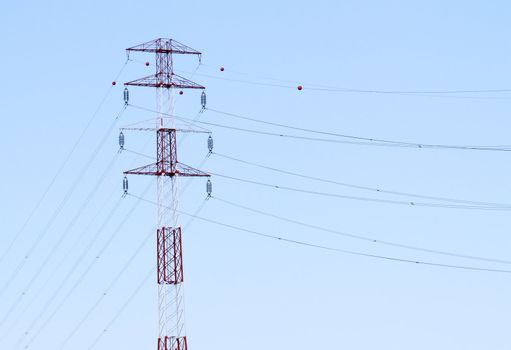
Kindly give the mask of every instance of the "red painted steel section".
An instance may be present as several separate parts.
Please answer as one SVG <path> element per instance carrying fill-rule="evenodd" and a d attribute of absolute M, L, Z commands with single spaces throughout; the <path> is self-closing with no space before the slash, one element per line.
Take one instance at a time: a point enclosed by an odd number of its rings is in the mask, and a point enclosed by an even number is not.
<path fill-rule="evenodd" d="M 159 128 L 156 135 L 157 143 L 156 147 L 157 153 L 157 159 L 156 163 L 151 164 L 123 172 L 125 174 L 164 176 L 169 176 L 202 177 L 208 177 L 211 175 L 181 163 L 177 160 L 177 130 L 168 128 Z"/>
<path fill-rule="evenodd" d="M 186 350 L 188 349 L 186 336 L 176 338 L 172 339 L 166 336 L 167 337 L 162 338 L 158 338 L 158 350 Z M 173 342 L 170 340 L 174 340 Z"/>
<path fill-rule="evenodd" d="M 158 284 L 176 284 L 184 282 L 182 250 L 182 238 L 181 227 L 173 229 L 165 227 L 157 230 L 157 280 Z"/>
<path fill-rule="evenodd" d="M 154 52 L 156 57 L 155 62 L 156 71 L 154 75 L 148 76 L 132 81 L 126 82 L 125 85 L 134 86 L 154 87 L 187 89 L 205 89 L 205 87 L 173 73 L 172 54 L 190 54 L 197 55 L 200 61 L 201 53 L 172 39 L 159 38 L 155 40 L 139 45 L 127 49 L 128 55 L 132 52 L 140 51 L 143 52 Z"/>

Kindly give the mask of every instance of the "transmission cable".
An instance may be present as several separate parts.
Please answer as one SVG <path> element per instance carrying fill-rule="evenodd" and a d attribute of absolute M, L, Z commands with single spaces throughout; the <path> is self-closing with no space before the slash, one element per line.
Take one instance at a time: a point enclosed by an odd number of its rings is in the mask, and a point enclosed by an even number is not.
<path fill-rule="evenodd" d="M 458 206 L 452 205 L 446 205 L 434 203 L 426 203 L 406 201 L 389 201 L 393 204 L 419 205 L 427 206 L 452 208 L 467 209 L 476 209 L 497 210 L 511 210 L 511 204 L 507 203 L 503 203 L 489 202 L 466 200 L 444 197 L 433 196 L 404 192 L 386 190 L 379 188 L 370 187 L 340 182 L 332 180 L 302 174 L 263 165 L 222 154 L 215 152 L 210 152 L 201 163 L 201 167 L 205 162 L 210 154 L 249 165 L 285 174 L 299 177 L 321 182 L 352 188 L 394 195 L 420 198 L 425 199 L 449 202 L 463 204 Z M 235 180 L 244 181 L 257 184 L 263 186 L 263 183 L 221 175 L 222 174 L 211 173 L 211 174 Z M 128 152 L 153 160 L 156 159 L 152 156 L 128 149 L 124 149 Z M 354 199 L 374 201 L 379 202 L 383 200 L 363 197 L 350 197 L 346 199 Z M 265 185 L 280 189 L 282 186 L 276 185 L 264 184 Z M 324 194 L 306 190 L 307 193 L 320 194 Z M 382 201 L 388 202 L 386 199 Z M 301 189 L 296 189 L 301 191 Z"/>
<path fill-rule="evenodd" d="M 154 235 L 155 228 L 152 228 L 148 235 L 147 234 L 131 256 L 126 260 L 126 262 L 119 273 L 115 276 L 108 286 L 82 318 L 64 340 L 58 348 L 59 350 L 63 349 L 94 311 L 98 307 L 102 301 L 110 292 L 133 262 L 140 252 L 144 247 L 150 240 Z"/>
<path fill-rule="evenodd" d="M 409 146 L 398 143 L 363 141 L 357 141 L 338 139 L 312 137 L 289 134 L 272 132 L 248 128 L 235 127 L 233 126 L 222 124 L 197 120 L 196 123 L 238 131 L 255 134 L 285 138 L 309 141 L 343 144 L 360 145 L 368 146 L 389 147 L 409 148 L 412 147 L 418 149 L 423 149 L 422 147 L 416 146 Z M 446 148 L 444 149 L 457 150 L 463 150 L 467 149 L 481 151 L 487 151 L 510 152 L 511 148 L 498 146 L 480 147 L 459 146 L 464 148 Z M 179 120 L 191 122 L 192 119 L 171 114 L 159 112 L 155 110 L 135 105 L 129 104 L 133 108 L 149 112 L 168 116 Z"/>
<path fill-rule="evenodd" d="M 419 91 L 405 90 L 401 91 L 397 90 L 373 90 L 355 89 L 331 87 L 327 87 L 319 85 L 293 85 L 277 83 L 260 82 L 251 80 L 222 77 L 201 73 L 197 73 L 197 75 L 213 79 L 258 86 L 277 87 L 277 88 L 305 90 L 324 92 L 351 93 L 362 93 L 371 94 L 390 95 L 439 98 L 458 99 L 483 100 L 502 100 L 506 101 L 511 99 L 507 97 L 493 96 L 466 96 L 467 93 L 504 93 L 511 92 L 511 90 L 503 89 L 473 90 L 456 90 L 432 91 Z M 181 70 L 175 70 L 184 73 L 189 73 L 189 72 Z"/>
<path fill-rule="evenodd" d="M 491 272 L 511 274 L 511 270 L 487 268 L 472 266 L 447 264 L 416 260 L 407 259 L 390 256 L 379 255 L 331 247 L 307 242 L 290 239 L 284 237 L 244 228 L 239 226 L 228 224 L 215 220 L 198 216 L 193 214 L 178 210 L 179 213 L 186 216 L 193 217 L 202 221 L 212 223 L 218 226 L 221 226 L 251 234 L 258 236 L 293 244 L 315 248 L 345 254 L 370 258 L 405 263 L 445 268 L 486 272 Z M 131 194 L 131 195 L 141 200 L 154 205 L 158 205 L 157 203 L 151 200 Z"/>
<path fill-rule="evenodd" d="M 25 335 L 29 334 L 53 302 L 64 288 L 65 284 L 69 281 L 85 257 L 99 237 L 118 209 L 123 197 L 121 197 L 113 208 L 109 212 L 107 216 L 100 226 L 96 233 L 90 241 L 79 257 L 71 268 L 67 273 L 64 279 L 62 279 L 58 287 L 48 300 L 44 303 L 42 308 L 33 320 L 24 333 Z M 31 310 L 34 303 L 39 300 L 37 295 L 35 295 L 31 302 L 27 306 L 27 307 L 20 316 L 28 310 Z M 54 273 L 51 277 L 47 279 L 45 285 L 37 291 L 40 292 L 48 285 L 50 280 L 56 274 Z M 81 278 L 85 278 L 87 274 L 83 274 Z M 62 266 L 66 258 L 62 259 Z M 70 252 L 73 252 L 71 248 Z"/>
<path fill-rule="evenodd" d="M 85 208 L 90 202 L 93 197 L 114 165 L 118 157 L 118 153 L 116 153 L 112 160 L 103 173 L 98 177 L 98 183 L 94 186 L 92 191 L 90 192 L 85 201 L 80 207 L 73 218 L 69 222 L 68 226 L 64 229 L 62 234 L 54 245 L 49 251 L 46 257 L 42 263 L 38 265 L 37 271 L 29 278 L 27 283 L 15 302 L 11 306 L 8 312 L 5 314 L 0 323 L 0 328 L 5 321 L 16 308 L 26 295 L 31 287 L 35 284 L 35 282 L 41 275 L 41 273 L 48 264 L 67 236 L 72 230 Z"/>
<path fill-rule="evenodd" d="M 14 245 L 26 228 L 28 224 L 37 211 L 50 190 L 61 173 L 71 158 L 82 139 L 92 123 L 95 119 L 113 89 L 113 85 L 111 85 L 83 129 L 55 174 L 52 178 L 39 199 L 37 200 L 35 205 L 28 216 L 7 247 L 0 257 L 0 265 L 9 253 Z M 114 79 L 114 81 L 118 79 L 124 70 L 128 62 L 126 61 Z"/>
<path fill-rule="evenodd" d="M 90 271 L 95 265 L 95 264 L 108 248 L 112 242 L 116 237 L 126 222 L 132 215 L 135 210 L 139 205 L 140 201 L 136 201 L 121 222 L 117 227 L 112 233 L 106 242 L 100 250 L 96 256 L 96 258 L 92 260 L 84 271 L 57 306 L 50 315 L 46 318 L 30 340 L 25 347 L 27 347 L 34 342 L 34 341 L 48 325 L 58 312 L 64 305 L 69 298 L 73 294 L 75 290 L 81 283 Z M 146 194 L 149 189 L 152 182 L 149 182 L 143 193 Z M 18 343 L 20 345 L 26 335 L 26 332 L 22 337 Z"/>
<path fill-rule="evenodd" d="M 90 166 L 107 140 L 117 121 L 126 109 L 126 106 L 123 107 L 112 122 L 110 126 L 100 142 L 94 150 L 82 169 L 78 173 L 77 177 L 58 206 L 55 209 L 51 217 L 41 232 L 30 247 L 28 251 L 9 277 L 4 285 L 0 290 L 0 298 L 10 284 L 11 285 L 13 281 L 23 268 L 34 251 L 45 236 L 63 209 L 85 175 Z"/>
<path fill-rule="evenodd" d="M 120 197 L 118 201 L 114 206 L 112 210 L 107 214 L 106 219 L 100 226 L 100 228 L 80 256 L 56 290 L 41 312 L 41 315 L 44 311 L 63 288 L 64 284 L 69 280 L 76 269 L 77 265 L 83 260 L 83 256 L 89 252 L 92 245 L 115 213 L 123 197 Z M 66 266 L 66 262 L 70 255 L 74 253 L 80 242 L 81 238 L 86 237 L 89 230 L 96 221 L 100 214 L 103 213 L 107 205 L 111 200 L 118 189 L 113 188 L 113 190 L 108 197 L 108 199 L 100 206 L 95 214 L 75 241 L 72 246 L 57 265 L 57 267 Z M 2 343 L 4 337 L 11 333 L 12 329 L 20 320 L 28 310 L 34 310 L 35 303 L 40 300 L 39 294 L 48 287 L 53 279 L 57 275 L 58 269 L 53 269 L 51 276 L 46 279 L 44 285 L 40 288 L 38 288 L 38 294 L 35 294 L 31 300 L 22 311 L 16 314 L 16 319 L 12 322 L 10 326 L 2 336 L 0 336 L 0 343 Z M 0 326 L 8 319 L 8 313 L 1 319 Z M 36 323 L 39 317 L 36 317 Z"/>
<path fill-rule="evenodd" d="M 343 236 L 348 238 L 360 240 L 372 243 L 385 245 L 400 248 L 417 251 L 452 257 L 468 259 L 494 263 L 511 264 L 511 261 L 499 259 L 476 256 L 472 255 L 455 253 L 446 251 L 425 248 L 388 241 L 341 231 L 299 221 L 256 209 L 215 196 L 211 196 L 211 198 L 228 205 L 265 216 L 305 227 Z"/>
<path fill-rule="evenodd" d="M 386 190 L 385 189 L 365 186 L 341 182 L 309 175 L 299 173 L 268 166 L 238 158 L 212 151 L 211 154 L 223 158 L 238 162 L 244 164 L 284 174 L 289 175 L 325 183 L 337 185 L 356 189 L 401 196 L 413 197 L 425 199 L 443 201 L 464 204 L 501 207 L 511 207 L 511 204 L 507 203 L 501 203 L 480 201 L 466 200 L 444 197 L 425 195 L 407 192 Z"/>
<path fill-rule="evenodd" d="M 453 94 L 476 93 L 504 93 L 511 92 L 511 89 L 482 89 L 448 90 L 387 90 L 365 89 L 342 88 L 333 86 L 316 84 L 306 84 L 311 86 L 323 88 L 329 88 L 342 90 L 359 92 L 378 93 L 388 93 L 411 94 Z M 286 83 L 291 83 L 300 84 L 300 82 L 295 80 L 288 80 L 257 74 L 250 73 L 229 69 L 228 72 L 232 72 L 236 74 L 248 76 L 263 79 Z M 218 68 L 208 64 L 202 63 L 202 66 L 209 68 Z"/>
<path fill-rule="evenodd" d="M 101 235 L 103 231 L 113 217 L 118 208 L 121 201 L 124 196 L 122 196 L 117 203 L 107 215 L 97 231 L 81 254 L 60 284 L 49 300 L 44 305 L 44 306 L 25 333 L 28 334 L 42 316 L 47 309 L 62 290 L 67 281 L 69 280 L 85 257 L 91 249 L 93 245 Z M 84 230 L 82 237 L 92 225 L 101 212 L 102 213 L 108 201 L 104 203 Z M 64 266 L 66 258 L 73 252 L 79 241 L 79 236 L 72 247 L 58 265 L 59 266 Z M 29 309 L 31 309 L 31 305 L 38 300 L 36 295 L 15 321 L 16 323 L 22 315 Z M 49 283 L 49 282 L 56 274 L 57 270 L 53 270 L 53 275 L 47 279 L 45 285 L 37 291 L 39 292 L 45 288 Z M 112 196 L 116 191 L 115 187 L 110 196 Z M 86 275 L 82 275 L 83 279 Z"/>
<path fill-rule="evenodd" d="M 262 120 L 237 114 L 231 113 L 209 108 L 205 109 L 209 111 L 238 119 L 246 120 L 257 123 L 280 127 L 288 129 L 323 135 L 338 137 L 362 141 L 366 141 L 380 143 L 387 143 L 404 147 L 423 148 L 457 149 L 462 150 L 492 150 L 496 149 L 507 150 L 511 150 L 511 146 L 502 146 L 456 145 L 435 144 L 417 143 L 407 142 L 392 140 L 373 138 L 337 133 L 300 127 Z"/>
<path fill-rule="evenodd" d="M 506 211 L 511 210 L 511 207 L 493 206 L 460 205 L 422 202 L 410 201 L 402 201 L 376 198 L 345 195 L 327 192 L 323 192 L 304 189 L 293 187 L 284 186 L 266 183 L 258 181 L 240 178 L 221 174 L 208 171 L 209 174 L 228 179 L 260 186 L 281 190 L 291 191 L 327 197 L 344 199 L 362 201 L 373 202 L 387 204 L 392 204 L 423 207 L 454 209 L 482 210 L 487 211 Z"/>
<path fill-rule="evenodd" d="M 266 166 L 232 157 L 214 152 L 210 152 L 212 154 L 229 159 L 251 165 L 278 172 L 286 174 L 314 180 L 321 182 L 334 184 L 342 186 L 395 195 L 414 197 L 426 199 L 450 202 L 464 204 L 464 205 L 447 204 L 409 201 L 402 201 L 382 199 L 367 197 L 350 196 L 302 189 L 270 184 L 252 180 L 245 179 L 209 172 L 210 174 L 229 179 L 253 184 L 268 187 L 318 195 L 348 199 L 383 203 L 394 204 L 440 208 L 464 209 L 477 210 L 511 210 L 511 204 L 464 200 L 444 197 L 439 197 L 415 194 L 411 193 L 385 190 L 381 189 L 344 183 L 301 174 L 275 168 Z M 125 151 L 154 160 L 153 156 L 126 149 Z M 200 163 L 203 165 L 209 155 Z"/>
<path fill-rule="evenodd" d="M 114 316 L 107 324 L 101 332 L 95 339 L 88 348 L 89 350 L 95 348 L 98 343 L 99 343 L 107 331 L 109 330 L 122 314 L 126 308 L 130 305 L 133 300 L 138 294 L 142 288 L 146 284 L 150 277 L 154 275 L 156 268 L 156 264 L 154 267 L 150 269 L 149 273 L 143 278 L 129 297 L 122 306 L 118 310 Z"/>

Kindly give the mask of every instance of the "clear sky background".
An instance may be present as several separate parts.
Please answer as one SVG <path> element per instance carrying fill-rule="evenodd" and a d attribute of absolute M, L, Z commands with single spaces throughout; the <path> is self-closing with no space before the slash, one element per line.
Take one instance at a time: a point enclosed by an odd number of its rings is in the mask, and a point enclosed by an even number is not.
<path fill-rule="evenodd" d="M 180 74 L 207 86 L 208 107 L 274 122 L 355 135 L 423 143 L 478 145 L 509 145 L 511 93 L 467 94 L 465 98 L 315 91 L 306 89 L 312 84 L 361 89 L 406 90 L 511 89 L 510 6 L 507 1 L 179 1 L 5 1 L 0 12 L 2 125 L 0 131 L 1 182 L 0 255 L 16 236 L 105 95 L 107 99 L 41 205 L 0 265 L 0 327 L 0 348 L 87 349 L 103 333 L 93 349 L 155 349 L 157 334 L 157 291 L 154 273 L 142 284 L 155 262 L 154 235 L 139 249 L 156 224 L 156 207 L 129 196 L 121 200 L 123 171 L 152 161 L 125 151 L 116 158 L 118 127 L 154 116 L 128 107 L 88 168 L 87 163 L 122 106 L 122 82 L 153 73 L 153 56 L 140 54 L 126 65 L 114 88 L 111 83 L 126 62 L 125 48 L 159 37 L 171 37 L 203 52 L 203 64 L 192 77 L 197 61 L 192 57 L 181 57 L 174 63 Z M 509 350 L 511 274 L 457 270 L 352 256 L 271 240 L 196 220 L 184 229 L 187 334 L 190 349 L 342 349 L 423 350 L 428 349 Z M 379 147 L 315 142 L 249 134 L 211 127 L 218 153 L 288 170 L 369 187 L 472 200 L 510 203 L 509 152 Z M 417 207 L 323 197 L 260 187 L 213 176 L 214 196 L 278 215 L 337 230 L 430 249 L 502 259 L 509 257 L 509 211 L 494 211 Z M 245 228 L 330 247 L 429 262 L 506 269 L 509 265 L 446 257 L 354 240 L 261 216 L 211 199 L 203 206 L 200 216 Z M 405 198 L 323 184 L 250 167 L 212 155 L 202 168 L 216 173 L 311 190 L 383 199 L 410 200 Z M 198 167 L 207 152 L 205 135 L 188 135 L 180 147 L 180 161 Z M 205 180 L 199 178 L 188 185 L 180 203 L 183 210 L 193 213 L 205 200 Z M 200 108 L 200 93 L 189 91 L 176 98 L 176 113 L 193 119 Z M 151 133 L 126 133 L 126 148 L 149 155 L 155 150 Z M 206 110 L 200 120 L 276 132 L 287 130 L 236 120 Z M 238 72 L 296 81 L 285 88 L 231 82 L 217 77 L 273 83 L 234 73 Z M 154 200 L 156 188 L 151 178 L 130 176 L 130 192 L 136 194 Z M 155 92 L 150 89 L 131 88 L 131 103 L 155 109 Z M 121 314 L 117 314 L 140 284 L 141 288 Z M 67 194 L 69 198 L 53 221 L 52 216 Z M 80 261 L 81 254 L 99 231 L 98 238 Z M 38 239 L 37 249 L 28 252 Z M 302 92 L 292 87 L 303 84 Z"/>

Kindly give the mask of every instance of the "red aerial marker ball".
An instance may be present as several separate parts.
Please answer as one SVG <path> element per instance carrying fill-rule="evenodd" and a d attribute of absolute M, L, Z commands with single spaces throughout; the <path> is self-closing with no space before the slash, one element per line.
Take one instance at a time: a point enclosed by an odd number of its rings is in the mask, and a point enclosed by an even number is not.
<path fill-rule="evenodd" d="M 145 65 L 148 66 L 151 64 L 149 62 L 145 62 Z"/>
<path fill-rule="evenodd" d="M 303 88 L 301 85 L 298 85 L 297 88 L 300 92 Z"/>
<path fill-rule="evenodd" d="M 224 71 L 224 67 L 220 67 L 220 71 L 224 72 L 222 71 Z"/>
<path fill-rule="evenodd" d="M 179 91 L 179 94 L 182 95 L 183 95 L 183 91 Z"/>
<path fill-rule="evenodd" d="M 114 87 L 116 85 L 116 81 L 113 81 L 112 84 Z"/>

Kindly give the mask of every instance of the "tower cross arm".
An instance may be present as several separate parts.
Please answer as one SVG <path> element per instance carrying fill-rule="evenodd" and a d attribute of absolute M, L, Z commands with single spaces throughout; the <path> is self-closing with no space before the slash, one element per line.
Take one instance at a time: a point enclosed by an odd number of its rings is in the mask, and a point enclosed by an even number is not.
<path fill-rule="evenodd" d="M 178 162 L 176 165 L 174 171 L 171 166 L 166 166 L 162 171 L 162 167 L 158 167 L 158 163 L 154 163 L 133 169 L 124 172 L 123 175 L 140 175 L 163 176 L 171 176 L 194 177 L 210 177 L 211 175 L 198 169 L 189 166 Z"/>
<path fill-rule="evenodd" d="M 169 88 L 192 89 L 205 89 L 205 87 L 201 85 L 187 79 L 176 74 L 169 74 L 159 73 L 154 75 L 148 76 L 124 83 L 124 85 L 129 86 L 137 86 Z"/>
<path fill-rule="evenodd" d="M 176 172 L 179 176 L 194 177 L 210 177 L 211 175 L 198 169 L 196 169 L 187 165 L 178 162 Z"/>
<path fill-rule="evenodd" d="M 144 52 L 168 53 L 177 54 L 188 54 L 201 55 L 201 52 L 200 52 L 177 41 L 173 39 L 167 38 L 160 38 L 141 44 L 126 49 L 127 52 L 137 52 L 135 51 Z"/>

